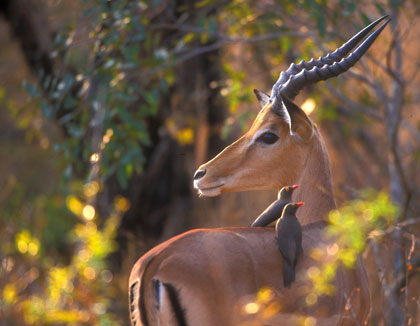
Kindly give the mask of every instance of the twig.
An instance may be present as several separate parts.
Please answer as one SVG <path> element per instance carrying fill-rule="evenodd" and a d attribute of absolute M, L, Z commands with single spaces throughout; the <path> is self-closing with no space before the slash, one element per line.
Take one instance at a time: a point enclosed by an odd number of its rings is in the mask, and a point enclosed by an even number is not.
<path fill-rule="evenodd" d="M 420 141 L 420 133 L 409 121 L 404 118 L 401 119 L 401 125 L 416 139 L 419 143 Z"/>
<path fill-rule="evenodd" d="M 361 326 L 358 320 L 357 321 L 357 316 L 352 306 L 351 301 L 351 297 L 352 297 L 354 293 L 354 289 L 352 292 L 353 292 L 351 296 L 349 298 L 346 292 L 345 290 L 344 293 L 344 297 L 346 301 L 346 308 L 347 306 L 349 310 L 353 319 L 354 320 L 356 325 Z"/>
<path fill-rule="evenodd" d="M 394 278 L 393 282 L 390 284 L 390 288 L 394 293 L 398 293 L 401 288 L 408 283 L 405 282 L 407 281 L 419 271 L 416 271 L 417 268 L 420 267 L 420 258 L 417 258 L 411 263 L 412 269 L 406 273 L 400 274 L 398 277 Z"/>
<path fill-rule="evenodd" d="M 416 218 L 413 218 L 405 220 L 390 227 L 385 230 L 381 231 L 375 231 L 375 235 L 382 236 L 388 235 L 394 232 L 398 229 L 401 229 L 405 227 L 417 224 L 420 224 L 420 217 Z"/>
<path fill-rule="evenodd" d="M 411 234 L 412 245 L 411 245 L 408 256 L 407 257 L 408 260 L 411 260 L 413 252 L 414 252 L 416 240 L 415 242 L 415 235 L 413 234 Z"/>
<path fill-rule="evenodd" d="M 307 37 L 313 34 L 309 33 L 290 31 L 292 32 L 273 33 L 265 34 L 247 38 L 243 37 L 230 37 L 222 38 L 214 43 L 195 48 L 185 53 L 178 56 L 176 60 L 169 61 L 156 68 L 151 69 L 144 71 L 142 75 L 149 75 L 154 74 L 165 69 L 178 65 L 192 58 L 209 52 L 214 51 L 227 45 L 235 43 L 255 43 L 264 41 L 272 39 L 277 39 L 281 37 Z"/>
<path fill-rule="evenodd" d="M 335 87 L 333 87 L 330 81 L 326 81 L 327 88 L 331 93 L 347 106 L 356 111 L 364 114 L 367 116 L 380 122 L 384 122 L 384 117 L 378 113 L 374 112 L 374 108 L 368 106 L 362 105 L 354 101 L 345 95 L 345 94 Z M 401 120 L 401 126 L 405 128 L 416 140 L 416 141 L 420 143 L 420 132 L 406 119 L 402 117 Z"/>
<path fill-rule="evenodd" d="M 364 114 L 371 118 L 372 118 L 378 121 L 383 121 L 384 119 L 382 116 L 374 111 L 373 108 L 362 105 L 354 101 L 348 97 L 342 92 L 337 89 L 338 88 L 331 86 L 331 82 L 327 81 L 326 84 L 329 91 L 342 102 L 344 102 L 346 106 L 350 107 L 351 109 Z"/>
<path fill-rule="evenodd" d="M 379 248 L 375 240 L 370 243 L 373 249 L 375 260 L 376 265 L 378 270 L 378 275 L 382 290 L 385 297 L 386 301 L 392 301 L 392 299 L 389 294 L 390 292 L 388 285 L 386 281 L 385 271 L 385 267 L 382 261 L 380 251 L 379 253 Z M 385 321 L 386 319 L 384 313 L 384 308 L 382 311 L 382 316 Z"/>

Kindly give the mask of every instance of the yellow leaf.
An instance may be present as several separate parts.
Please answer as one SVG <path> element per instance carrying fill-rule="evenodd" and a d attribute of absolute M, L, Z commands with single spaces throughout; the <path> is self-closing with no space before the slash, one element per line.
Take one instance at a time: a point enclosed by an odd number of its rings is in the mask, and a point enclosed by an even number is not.
<path fill-rule="evenodd" d="M 187 44 L 191 42 L 195 37 L 195 34 L 193 33 L 189 33 L 185 35 L 184 38 L 184 42 Z"/>
<path fill-rule="evenodd" d="M 176 134 L 176 138 L 179 144 L 184 145 L 188 145 L 193 143 L 194 137 L 194 133 L 193 129 L 189 128 L 185 128 L 178 130 Z"/>
<path fill-rule="evenodd" d="M 16 303 L 17 299 L 17 293 L 16 288 L 14 284 L 8 284 L 4 287 L 3 291 L 3 295 L 2 296 L 4 301 L 8 304 L 12 304 Z"/>
<path fill-rule="evenodd" d="M 73 213 L 78 216 L 81 216 L 82 214 L 83 209 L 83 205 L 76 197 L 72 196 L 68 196 L 66 199 L 66 205 L 69 210 Z"/>
<path fill-rule="evenodd" d="M 115 206 L 117 210 L 123 212 L 127 211 L 130 207 L 130 201 L 125 198 L 121 196 L 119 196 L 115 198 Z"/>

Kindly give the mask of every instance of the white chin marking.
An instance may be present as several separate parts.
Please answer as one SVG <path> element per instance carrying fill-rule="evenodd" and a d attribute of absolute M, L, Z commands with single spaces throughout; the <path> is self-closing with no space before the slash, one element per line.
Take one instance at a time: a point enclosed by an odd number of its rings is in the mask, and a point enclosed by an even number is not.
<path fill-rule="evenodd" d="M 204 189 L 198 189 L 198 195 L 201 197 L 214 197 L 220 195 L 221 192 L 220 187 L 216 187 L 218 188 Z"/>
<path fill-rule="evenodd" d="M 212 197 L 217 196 L 221 194 L 221 189 L 224 185 L 224 183 L 222 182 L 215 184 L 217 185 L 211 186 L 207 185 L 207 187 L 200 184 L 199 180 L 194 180 L 194 187 L 197 191 L 199 196 L 202 197 Z"/>

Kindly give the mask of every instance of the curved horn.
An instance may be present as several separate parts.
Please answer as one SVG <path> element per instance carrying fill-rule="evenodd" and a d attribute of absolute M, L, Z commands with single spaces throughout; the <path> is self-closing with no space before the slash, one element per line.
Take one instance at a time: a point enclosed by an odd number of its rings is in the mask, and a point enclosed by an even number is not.
<path fill-rule="evenodd" d="M 280 87 L 279 92 L 292 99 L 306 86 L 338 75 L 346 71 L 358 61 L 369 48 L 389 22 L 389 18 L 384 24 L 373 33 L 353 52 L 346 58 L 343 59 L 339 62 L 335 62 L 330 65 L 325 65 L 321 68 L 315 67 L 310 70 L 304 69 L 296 75 L 292 75 L 287 82 Z"/>
<path fill-rule="evenodd" d="M 318 60 L 312 59 L 307 62 L 303 60 L 299 64 L 292 63 L 286 71 L 281 72 L 279 77 L 272 89 L 271 98 L 273 98 L 277 92 L 280 87 L 289 80 L 290 76 L 297 74 L 304 69 L 309 70 L 314 67 L 318 67 L 320 68 L 327 64 L 330 65 L 343 59 L 370 31 L 382 21 L 390 16 L 386 15 L 371 23 L 355 35 L 349 40 L 340 47 L 335 50 L 334 52 L 330 53 L 323 57 L 319 57 Z"/>

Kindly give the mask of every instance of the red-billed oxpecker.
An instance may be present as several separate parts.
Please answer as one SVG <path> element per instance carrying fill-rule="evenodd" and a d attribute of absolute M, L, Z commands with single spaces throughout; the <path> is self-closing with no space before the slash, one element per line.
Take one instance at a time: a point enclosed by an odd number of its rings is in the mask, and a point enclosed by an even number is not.
<path fill-rule="evenodd" d="M 281 218 L 276 222 L 277 244 L 284 259 L 283 268 L 283 285 L 286 287 L 290 287 L 292 282 L 295 280 L 295 269 L 299 255 L 303 252 L 302 245 L 302 229 L 300 224 L 296 217 L 296 210 L 305 203 L 299 202 L 297 203 L 290 203 L 285 206 Z"/>
<path fill-rule="evenodd" d="M 282 214 L 284 208 L 286 204 L 290 203 L 292 199 L 292 195 L 293 191 L 299 187 L 298 185 L 294 185 L 290 186 L 286 186 L 281 189 L 278 195 L 278 199 L 271 204 L 263 213 L 261 213 L 251 225 L 251 227 L 262 227 L 266 226 L 280 218 Z"/>

